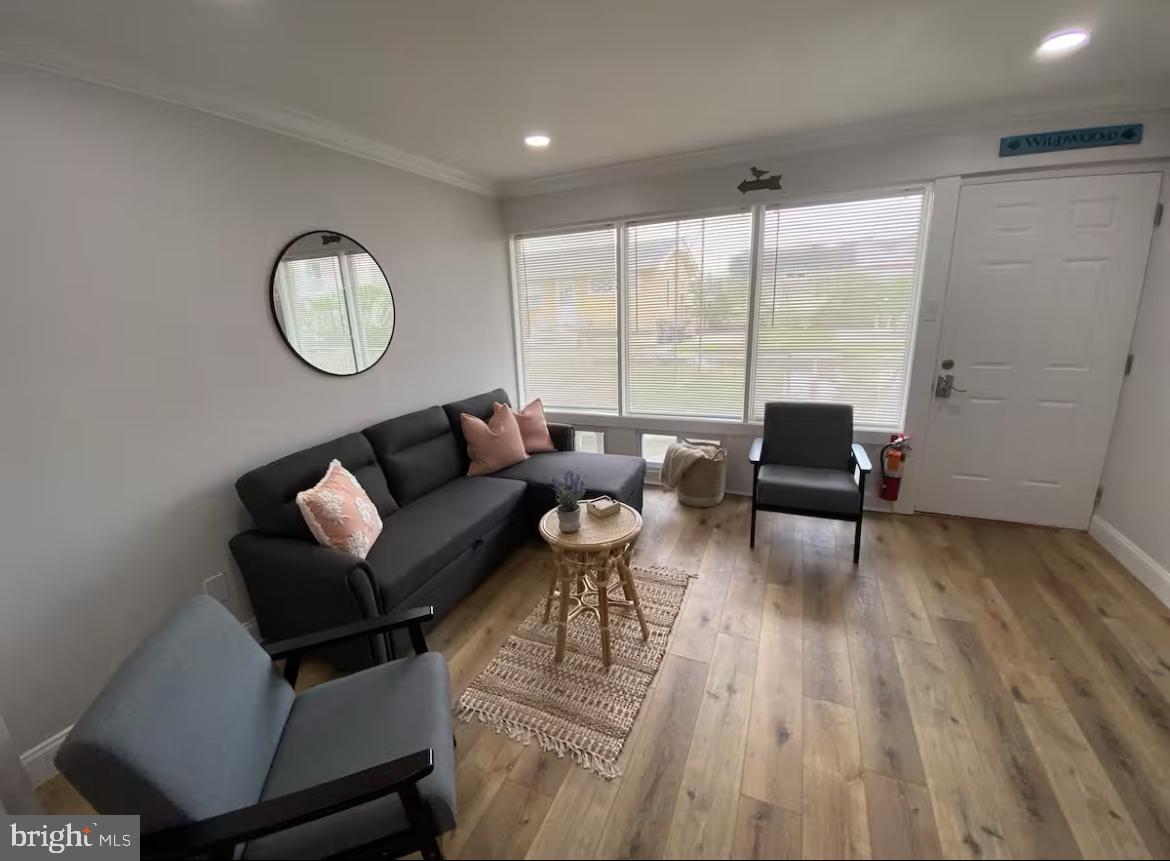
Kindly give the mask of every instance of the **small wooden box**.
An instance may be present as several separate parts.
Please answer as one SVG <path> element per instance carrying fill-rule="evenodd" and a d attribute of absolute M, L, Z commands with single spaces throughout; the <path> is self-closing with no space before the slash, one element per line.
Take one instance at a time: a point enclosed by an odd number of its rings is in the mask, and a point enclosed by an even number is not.
<path fill-rule="evenodd" d="M 587 510 L 594 516 L 600 518 L 606 518 L 614 515 L 620 510 L 620 503 L 608 497 L 600 497 L 590 500 L 587 504 Z"/>

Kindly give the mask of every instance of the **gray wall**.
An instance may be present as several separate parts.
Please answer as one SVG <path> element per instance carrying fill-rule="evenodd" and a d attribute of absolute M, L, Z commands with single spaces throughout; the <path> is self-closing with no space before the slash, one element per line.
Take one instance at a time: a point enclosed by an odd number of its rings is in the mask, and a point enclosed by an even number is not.
<path fill-rule="evenodd" d="M 1104 532 L 1092 532 L 1170 605 L 1170 404 L 1170 220 L 1166 220 L 1154 231 L 1146 279 L 1133 340 L 1134 368 L 1123 389 L 1102 481 L 1103 495 L 1097 516 L 1108 524 Z M 1170 210 L 1170 174 L 1164 174 L 1161 199 Z"/>
<path fill-rule="evenodd" d="M 280 455 L 395 414 L 500 385 L 515 388 L 504 239 L 494 200 L 269 133 L 118 91 L 0 64 L 0 476 L 0 548 L 0 707 L 20 748 L 26 749 L 72 723 L 128 651 L 170 609 L 219 570 L 232 571 L 226 540 L 247 522 L 231 484 L 241 472 Z M 274 256 L 290 237 L 316 227 L 342 230 L 365 244 L 382 264 L 393 286 L 399 323 L 387 355 L 373 370 L 354 378 L 330 378 L 306 367 L 288 351 L 271 321 L 266 284 Z M 235 582 L 236 612 L 250 615 L 239 582 Z"/>

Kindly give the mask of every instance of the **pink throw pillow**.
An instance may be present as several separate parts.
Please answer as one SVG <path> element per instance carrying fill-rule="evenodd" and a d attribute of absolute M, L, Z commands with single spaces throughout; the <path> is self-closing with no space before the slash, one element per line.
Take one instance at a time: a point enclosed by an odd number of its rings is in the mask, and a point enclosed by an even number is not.
<path fill-rule="evenodd" d="M 526 452 L 530 454 L 541 452 L 552 452 L 556 450 L 550 435 L 541 400 L 537 398 L 531 402 L 521 410 L 516 410 L 498 402 L 494 403 L 494 410 L 509 409 L 513 412 L 517 420 Z"/>
<path fill-rule="evenodd" d="M 378 511 L 356 478 L 335 459 L 330 464 L 324 477 L 311 489 L 299 492 L 296 497 L 296 502 L 312 534 L 320 544 L 364 559 L 383 527 Z"/>
<path fill-rule="evenodd" d="M 489 474 L 528 459 L 516 417 L 510 409 L 496 410 L 488 423 L 466 413 L 461 414 L 461 424 L 471 462 L 467 474 L 472 476 Z"/>

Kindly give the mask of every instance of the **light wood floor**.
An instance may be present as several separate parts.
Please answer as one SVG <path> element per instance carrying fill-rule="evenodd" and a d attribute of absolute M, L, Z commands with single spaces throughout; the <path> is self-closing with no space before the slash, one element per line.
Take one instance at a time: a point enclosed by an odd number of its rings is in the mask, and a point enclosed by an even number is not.
<path fill-rule="evenodd" d="M 523 747 L 473 723 L 457 728 L 458 829 L 442 841 L 449 858 L 652 858 L 1168 857 L 1170 847 L 1170 612 L 1084 534 L 937 517 L 867 516 L 861 565 L 850 565 L 851 525 L 762 513 L 756 550 L 747 549 L 748 500 L 732 497 L 714 510 L 685 509 L 663 492 L 649 491 L 636 562 L 670 564 L 697 571 L 659 674 L 622 755 L 623 776 L 608 783 L 534 746 Z M 481 670 L 542 593 L 549 553 L 536 545 L 524 548 L 441 623 L 429 641 L 449 659 L 455 696 Z M 54 811 L 73 810 L 80 802 L 58 778 L 41 789 Z"/>

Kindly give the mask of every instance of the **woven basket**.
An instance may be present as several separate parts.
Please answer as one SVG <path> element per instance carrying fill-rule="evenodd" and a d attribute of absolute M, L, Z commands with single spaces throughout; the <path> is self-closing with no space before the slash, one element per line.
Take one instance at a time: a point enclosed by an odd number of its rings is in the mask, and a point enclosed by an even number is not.
<path fill-rule="evenodd" d="M 684 474 L 677 488 L 677 497 L 682 504 L 692 507 L 712 507 L 719 504 L 724 499 L 726 480 L 726 450 L 718 447 L 704 445 L 717 453 L 715 459 L 705 459 L 697 461 Z"/>

